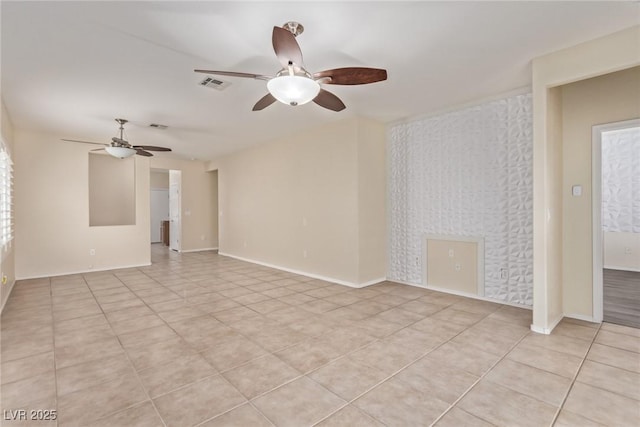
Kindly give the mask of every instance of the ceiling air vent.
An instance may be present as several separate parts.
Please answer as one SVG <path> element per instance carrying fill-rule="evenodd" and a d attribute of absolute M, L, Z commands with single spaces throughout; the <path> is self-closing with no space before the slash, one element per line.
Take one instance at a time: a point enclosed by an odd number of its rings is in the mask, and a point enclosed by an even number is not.
<path fill-rule="evenodd" d="M 149 126 L 153 128 L 164 130 L 168 128 L 168 126 L 166 125 L 159 124 L 155 123 L 151 123 Z"/>
<path fill-rule="evenodd" d="M 227 88 L 231 83 L 230 82 L 226 82 L 215 78 L 209 77 L 207 77 L 199 83 L 200 85 L 218 90 L 223 90 Z"/>

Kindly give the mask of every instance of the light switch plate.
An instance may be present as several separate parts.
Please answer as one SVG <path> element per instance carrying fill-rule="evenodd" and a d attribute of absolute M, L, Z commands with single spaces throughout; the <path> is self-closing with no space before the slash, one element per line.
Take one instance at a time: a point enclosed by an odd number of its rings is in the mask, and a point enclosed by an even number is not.
<path fill-rule="evenodd" d="M 572 186 L 572 195 L 575 196 L 581 196 L 582 194 L 582 186 L 580 185 L 576 185 Z"/>

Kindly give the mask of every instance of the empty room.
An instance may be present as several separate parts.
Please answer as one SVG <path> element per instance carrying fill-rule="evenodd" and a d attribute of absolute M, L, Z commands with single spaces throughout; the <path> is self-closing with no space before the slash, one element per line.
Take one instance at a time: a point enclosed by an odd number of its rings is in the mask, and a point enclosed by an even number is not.
<path fill-rule="evenodd" d="M 282 1 L 4 1 L 0 1 L 0 366 L 0 426 L 156 427 L 191 426 L 441 426 L 640 426 L 640 3 L 636 1 L 506 2 L 472 1 Z"/>

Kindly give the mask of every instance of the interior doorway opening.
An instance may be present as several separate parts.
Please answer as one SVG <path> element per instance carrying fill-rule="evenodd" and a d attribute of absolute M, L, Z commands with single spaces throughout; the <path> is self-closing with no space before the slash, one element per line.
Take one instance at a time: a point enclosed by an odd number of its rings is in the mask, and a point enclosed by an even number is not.
<path fill-rule="evenodd" d="M 594 286 L 593 293 L 594 320 L 615 323 L 640 328 L 640 119 L 626 121 L 594 126 L 593 131 L 593 269 Z"/>
<path fill-rule="evenodd" d="M 211 201 L 210 208 L 212 241 L 211 246 L 213 250 L 219 250 L 220 234 L 220 223 L 219 200 L 219 175 L 218 170 L 209 171 L 209 176 L 211 187 Z"/>
<path fill-rule="evenodd" d="M 163 244 L 168 245 L 168 230 L 165 230 L 166 224 L 169 220 L 169 171 L 161 169 L 151 169 L 150 176 L 150 240 L 152 244 Z"/>
<path fill-rule="evenodd" d="M 150 171 L 150 237 L 151 253 L 153 257 L 155 247 L 156 252 L 161 248 L 166 248 L 175 251 L 180 251 L 181 220 L 180 214 L 181 176 L 181 171 L 175 170 L 152 168 Z"/>
<path fill-rule="evenodd" d="M 169 245 L 170 249 L 177 252 L 181 251 L 182 228 L 181 227 L 181 195 L 182 173 L 180 170 L 169 170 Z"/>

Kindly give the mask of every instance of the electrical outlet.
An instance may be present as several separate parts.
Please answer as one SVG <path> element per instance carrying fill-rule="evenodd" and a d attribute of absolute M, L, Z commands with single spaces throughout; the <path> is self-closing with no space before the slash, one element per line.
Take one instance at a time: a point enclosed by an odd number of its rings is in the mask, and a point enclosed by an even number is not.
<path fill-rule="evenodd" d="M 500 278 L 503 280 L 507 280 L 508 278 L 508 270 L 506 268 L 502 268 L 501 270 L 500 268 Z"/>
<path fill-rule="evenodd" d="M 307 225 L 307 219 L 308 218 L 304 217 L 302 219 L 302 225 L 306 227 Z"/>
<path fill-rule="evenodd" d="M 203 242 L 205 240 L 205 236 L 203 233 L 200 237 L 200 238 Z"/>
<path fill-rule="evenodd" d="M 448 256 L 451 258 L 455 257 L 454 256 L 454 251 L 453 249 L 449 249 L 448 252 Z"/>
<path fill-rule="evenodd" d="M 420 265 L 419 261 L 419 257 L 417 257 L 416 256 L 415 261 L 416 266 L 419 266 Z"/>
<path fill-rule="evenodd" d="M 89 255 L 91 256 L 95 256 L 96 252 L 96 250 L 94 249 L 89 249 Z"/>
<path fill-rule="evenodd" d="M 307 249 L 303 250 L 303 258 L 307 258 L 307 250 L 305 250 Z"/>
<path fill-rule="evenodd" d="M 625 247 L 624 249 L 624 253 L 627 254 L 632 254 L 632 250 L 631 247 Z"/>
<path fill-rule="evenodd" d="M 460 263 L 456 263 L 454 269 L 455 267 L 455 271 L 461 271 L 461 265 Z"/>
<path fill-rule="evenodd" d="M 243 247 L 246 248 L 247 247 L 247 243 L 245 239 L 243 242 Z"/>

